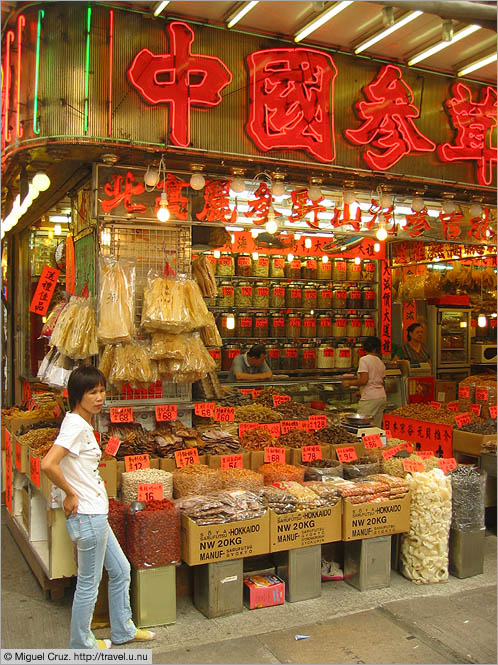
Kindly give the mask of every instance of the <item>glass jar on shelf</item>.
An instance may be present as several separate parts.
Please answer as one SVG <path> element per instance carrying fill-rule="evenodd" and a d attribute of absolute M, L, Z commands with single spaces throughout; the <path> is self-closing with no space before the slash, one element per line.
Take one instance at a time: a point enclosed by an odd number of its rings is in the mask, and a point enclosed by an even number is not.
<path fill-rule="evenodd" d="M 318 261 L 317 272 L 317 279 L 322 280 L 331 280 L 332 276 L 332 262 L 327 255 L 319 257 Z"/>
<path fill-rule="evenodd" d="M 349 288 L 347 292 L 347 309 L 351 309 L 356 310 L 362 308 L 362 292 L 360 288 L 355 286 Z"/>
<path fill-rule="evenodd" d="M 267 313 L 258 312 L 254 315 L 253 336 L 260 339 L 264 338 L 268 338 L 269 334 L 269 317 Z"/>
<path fill-rule="evenodd" d="M 242 277 L 252 277 L 252 262 L 250 254 L 245 253 L 241 253 L 237 255 L 236 262 L 236 275 Z"/>
<path fill-rule="evenodd" d="M 286 287 L 278 282 L 270 284 L 269 290 L 270 288 L 270 307 L 285 307 L 286 301 Z"/>
<path fill-rule="evenodd" d="M 316 318 L 315 314 L 311 314 L 305 313 L 302 318 L 302 336 L 306 338 L 312 338 L 316 337 Z"/>
<path fill-rule="evenodd" d="M 322 285 L 318 288 L 317 305 L 317 309 L 331 309 L 332 307 L 333 290 L 331 284 L 324 284 L 326 285 Z"/>
<path fill-rule="evenodd" d="M 241 354 L 241 350 L 239 345 L 234 344 L 230 344 L 223 347 L 222 352 L 222 371 L 230 371 L 234 358 Z"/>
<path fill-rule="evenodd" d="M 362 330 L 361 335 L 362 337 L 371 336 L 375 336 L 375 332 L 376 328 L 375 323 L 375 319 L 371 314 L 366 314 L 362 316 Z"/>
<path fill-rule="evenodd" d="M 362 266 L 361 277 L 362 281 L 375 282 L 376 262 L 372 260 L 363 260 L 361 268 Z"/>
<path fill-rule="evenodd" d="M 362 321 L 360 316 L 356 315 L 351 315 L 347 317 L 347 337 L 356 338 L 362 336 Z"/>
<path fill-rule="evenodd" d="M 362 289 L 362 309 L 376 309 L 376 292 L 371 286 L 367 286 Z"/>
<path fill-rule="evenodd" d="M 231 338 L 235 337 L 236 333 L 237 325 L 237 316 L 232 313 L 225 312 L 221 314 L 218 318 L 218 327 L 220 334 L 221 338 Z"/>
<path fill-rule="evenodd" d="M 267 351 L 266 361 L 269 366 L 271 370 L 275 371 L 280 369 L 280 360 L 281 352 L 279 346 L 275 344 L 269 344 L 265 346 Z"/>
<path fill-rule="evenodd" d="M 346 309 L 347 305 L 347 290 L 343 287 L 337 287 L 333 289 L 333 294 L 332 305 L 333 309 Z"/>
<path fill-rule="evenodd" d="M 253 300 L 253 287 L 251 283 L 247 281 L 241 280 L 236 283 L 234 290 L 234 298 L 236 307 L 240 307 L 247 308 L 252 306 Z"/>
<path fill-rule="evenodd" d="M 352 366 L 352 353 L 351 349 L 348 345 L 344 344 L 339 344 L 336 350 L 335 365 L 337 369 L 350 369 Z"/>
<path fill-rule="evenodd" d="M 270 260 L 268 256 L 264 254 L 258 254 L 258 258 L 252 260 L 252 276 L 255 277 L 267 278 L 269 276 L 269 272 Z"/>
<path fill-rule="evenodd" d="M 312 280 L 317 279 L 317 260 L 311 257 L 307 257 L 301 260 L 301 278 L 307 280 Z"/>
<path fill-rule="evenodd" d="M 207 348 L 208 352 L 211 356 L 215 362 L 215 370 L 217 371 L 221 371 L 222 369 L 222 356 L 221 349 L 219 348 Z"/>
<path fill-rule="evenodd" d="M 270 257 L 270 277 L 277 278 L 285 278 L 285 258 L 281 255 L 274 255 Z"/>
<path fill-rule="evenodd" d="M 346 273 L 348 282 L 354 282 L 361 281 L 362 267 L 361 259 L 359 262 L 356 262 L 356 259 L 348 259 L 347 264 Z"/>
<path fill-rule="evenodd" d="M 215 275 L 218 275 L 218 260 L 214 255 L 214 254 L 208 252 L 204 254 L 206 260 L 210 265 Z"/>
<path fill-rule="evenodd" d="M 285 337 L 286 333 L 285 328 L 285 317 L 283 313 L 275 313 L 270 316 L 270 332 L 269 337 L 274 338 L 281 338 Z"/>
<path fill-rule="evenodd" d="M 253 336 L 253 314 L 246 312 L 238 314 L 237 323 L 236 336 L 242 338 L 249 338 Z"/>
<path fill-rule="evenodd" d="M 280 370 L 294 370 L 298 369 L 299 365 L 298 352 L 298 346 L 294 343 L 287 343 L 282 346 L 282 350 L 280 356 Z"/>
<path fill-rule="evenodd" d="M 286 322 L 286 327 L 285 329 L 286 333 L 286 337 L 294 339 L 301 337 L 301 318 L 300 314 L 296 313 L 291 313 L 287 315 Z"/>
<path fill-rule="evenodd" d="M 290 283 L 286 289 L 285 303 L 286 307 L 295 309 L 302 307 L 302 288 L 300 284 L 294 283 Z"/>
<path fill-rule="evenodd" d="M 317 338 L 326 338 L 331 337 L 332 333 L 332 317 L 328 314 L 323 314 L 318 317 L 317 324 Z"/>
<path fill-rule="evenodd" d="M 227 252 L 222 253 L 217 261 L 216 272 L 217 276 L 235 276 L 235 265 L 234 258 L 232 254 Z"/>
<path fill-rule="evenodd" d="M 290 261 L 286 258 L 285 265 L 285 277 L 292 279 L 301 279 L 301 263 L 300 259 L 295 259 L 295 258 Z"/>
<path fill-rule="evenodd" d="M 359 363 L 359 359 L 367 352 L 364 351 L 361 343 L 358 342 L 353 345 L 352 350 L 352 367 L 354 368 L 358 368 Z"/>
<path fill-rule="evenodd" d="M 316 369 L 316 349 L 314 344 L 309 343 L 305 343 L 300 346 L 298 355 L 299 361 L 299 369 Z"/>
<path fill-rule="evenodd" d="M 347 320 L 345 316 L 336 316 L 333 322 L 332 330 L 332 334 L 334 338 L 342 338 L 347 336 Z"/>
<path fill-rule="evenodd" d="M 304 287 L 302 294 L 302 308 L 309 310 L 315 310 L 317 307 L 317 298 L 318 294 L 317 289 L 315 284 L 309 284 Z"/>
<path fill-rule="evenodd" d="M 269 286 L 267 282 L 261 281 L 263 282 L 256 282 L 253 289 L 253 299 L 252 297 L 253 307 L 268 309 L 270 305 L 270 290 Z"/>
<path fill-rule="evenodd" d="M 320 344 L 317 350 L 316 359 L 316 365 L 318 369 L 335 369 L 335 350 L 333 345 L 331 341 L 325 341 Z"/>
<path fill-rule="evenodd" d="M 347 281 L 347 264 L 345 259 L 339 258 L 334 259 L 332 277 L 334 282 L 341 281 Z"/>
<path fill-rule="evenodd" d="M 223 280 L 219 286 L 218 291 L 217 307 L 229 308 L 233 307 L 235 303 L 234 288 L 231 282 L 227 280 Z"/>

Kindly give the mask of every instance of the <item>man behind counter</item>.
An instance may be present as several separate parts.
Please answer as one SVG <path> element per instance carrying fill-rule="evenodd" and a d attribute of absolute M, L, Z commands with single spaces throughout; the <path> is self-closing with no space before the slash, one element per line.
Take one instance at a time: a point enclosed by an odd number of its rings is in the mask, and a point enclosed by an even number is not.
<path fill-rule="evenodd" d="M 257 381 L 270 380 L 272 377 L 272 372 L 265 360 L 266 356 L 266 347 L 262 344 L 258 344 L 251 347 L 247 353 L 235 357 L 230 371 L 228 377 L 228 382 L 243 381 Z"/>

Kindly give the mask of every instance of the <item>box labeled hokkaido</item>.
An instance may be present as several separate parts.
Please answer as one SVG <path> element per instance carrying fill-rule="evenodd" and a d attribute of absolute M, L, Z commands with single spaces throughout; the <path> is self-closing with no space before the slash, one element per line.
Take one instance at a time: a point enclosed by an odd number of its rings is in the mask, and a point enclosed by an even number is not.
<path fill-rule="evenodd" d="M 408 493 L 404 498 L 374 503 L 351 504 L 347 499 L 343 500 L 342 523 L 342 540 L 347 541 L 384 536 L 400 533 L 408 532 L 410 527 L 410 494 Z"/>
<path fill-rule="evenodd" d="M 198 525 L 186 516 L 182 514 L 181 532 L 182 544 L 182 558 L 188 565 L 197 565 L 206 563 L 224 561 L 269 553 L 269 516 L 267 512 L 263 517 L 247 520 L 203 526 Z"/>
<path fill-rule="evenodd" d="M 270 511 L 270 552 L 275 552 L 322 544 L 341 540 L 342 532 L 341 507 L 341 500 L 334 506 L 326 506 L 312 510 L 298 511 L 294 513 L 280 514 Z"/>

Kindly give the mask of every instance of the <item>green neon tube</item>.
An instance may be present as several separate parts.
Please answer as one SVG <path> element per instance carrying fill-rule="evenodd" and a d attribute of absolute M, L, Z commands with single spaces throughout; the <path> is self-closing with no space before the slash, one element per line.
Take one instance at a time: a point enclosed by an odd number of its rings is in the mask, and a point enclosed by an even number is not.
<path fill-rule="evenodd" d="M 88 7 L 87 12 L 87 20 L 86 43 L 86 52 L 85 75 L 85 91 L 84 114 L 84 134 L 88 131 L 89 100 L 89 71 L 90 49 L 90 40 L 91 18 L 91 7 Z"/>
<path fill-rule="evenodd" d="M 39 10 L 38 15 L 37 35 L 36 48 L 36 58 L 35 81 L 34 103 L 33 124 L 33 130 L 35 134 L 40 134 L 40 129 L 38 121 L 38 102 L 39 80 L 40 51 L 41 33 L 41 22 L 44 17 L 44 10 Z"/>

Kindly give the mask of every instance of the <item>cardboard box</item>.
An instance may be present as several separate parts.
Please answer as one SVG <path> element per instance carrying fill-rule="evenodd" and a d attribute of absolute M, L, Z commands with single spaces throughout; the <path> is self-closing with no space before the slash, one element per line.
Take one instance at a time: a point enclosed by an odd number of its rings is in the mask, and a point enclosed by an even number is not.
<path fill-rule="evenodd" d="M 480 456 L 481 452 L 481 444 L 491 441 L 496 441 L 496 434 L 485 435 L 462 431 L 455 429 L 453 431 L 453 452 L 460 452 L 475 456 Z"/>
<path fill-rule="evenodd" d="M 117 497 L 117 463 L 115 459 L 111 459 L 113 460 L 101 461 L 99 464 L 99 473 L 103 481 L 104 481 L 108 497 Z"/>
<path fill-rule="evenodd" d="M 254 471 L 258 472 L 260 466 L 264 464 L 264 455 L 265 455 L 264 451 L 250 451 L 250 468 Z M 285 461 L 287 464 L 291 464 L 292 449 L 288 448 L 285 448 Z M 278 442 L 275 447 L 279 447 Z"/>
<path fill-rule="evenodd" d="M 342 540 L 347 541 L 390 535 L 409 531 L 410 525 L 410 493 L 403 498 L 375 503 L 352 504 L 347 500 L 343 500 L 342 529 Z"/>
<path fill-rule="evenodd" d="M 335 506 L 318 508 L 313 510 L 299 511 L 294 513 L 280 514 L 270 511 L 270 551 L 275 552 L 311 546 L 341 540 L 342 530 L 341 500 Z"/>
<path fill-rule="evenodd" d="M 455 381 L 449 381 L 435 380 L 435 401 L 445 403 L 457 400 L 457 389 L 458 383 Z"/>
<path fill-rule="evenodd" d="M 244 599 L 249 609 L 256 609 L 284 604 L 285 600 L 285 583 L 281 579 L 274 575 L 251 575 L 244 578 Z"/>
<path fill-rule="evenodd" d="M 291 449 L 291 462 L 289 463 L 296 465 L 300 465 L 302 461 L 302 449 Z M 330 449 L 331 447 L 327 444 L 322 444 L 321 447 L 322 455 L 322 459 L 329 458 L 330 456 Z"/>
<path fill-rule="evenodd" d="M 193 565 L 237 559 L 269 553 L 269 514 L 265 513 L 264 517 L 241 521 L 203 526 L 198 525 L 183 514 L 181 526 L 182 550 L 182 558 L 188 565 Z"/>
<path fill-rule="evenodd" d="M 230 454 L 224 455 L 213 455 L 209 454 L 201 456 L 206 458 L 206 462 L 209 467 L 214 468 L 221 468 L 221 459 Z M 246 452 L 242 453 L 242 462 L 243 468 L 249 469 L 251 461 L 251 451 Z"/>

